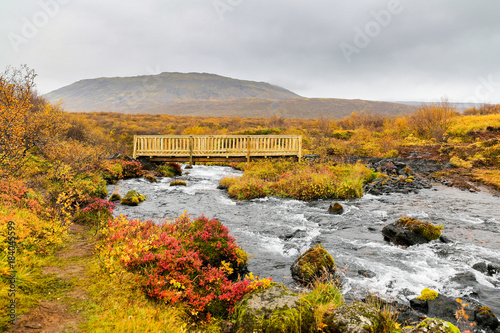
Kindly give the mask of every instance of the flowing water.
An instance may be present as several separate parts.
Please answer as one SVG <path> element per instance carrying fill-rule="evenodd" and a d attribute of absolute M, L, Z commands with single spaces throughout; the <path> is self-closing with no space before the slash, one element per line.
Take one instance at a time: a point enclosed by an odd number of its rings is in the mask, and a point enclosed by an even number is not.
<path fill-rule="evenodd" d="M 134 219 L 159 221 L 172 220 L 185 211 L 195 217 L 203 214 L 209 218 L 215 217 L 228 227 L 237 244 L 250 254 L 248 269 L 260 277 L 272 277 L 275 282 L 282 282 L 291 287 L 295 286 L 290 271 L 290 266 L 299 255 L 318 242 L 322 243 L 335 260 L 337 265 L 344 269 L 344 291 L 354 295 L 367 291 L 391 300 L 397 300 L 405 302 L 419 295 L 422 289 L 429 288 L 451 297 L 471 296 L 492 309 L 495 314 L 500 315 L 500 274 L 488 276 L 471 268 L 475 263 L 483 262 L 500 264 L 500 198 L 486 192 L 472 193 L 436 184 L 432 189 L 423 190 L 418 194 L 395 194 L 380 196 L 366 195 L 360 199 L 340 201 L 344 208 L 343 215 L 330 215 L 327 210 L 332 200 L 321 200 L 308 203 L 295 200 L 272 197 L 241 202 L 229 199 L 226 191 L 217 189 L 219 180 L 226 176 L 237 176 L 242 174 L 228 167 L 204 166 L 197 165 L 181 178 L 187 182 L 187 186 L 169 187 L 171 178 L 158 178 L 158 183 L 150 183 L 144 179 L 125 180 L 108 188 L 110 194 L 115 190 L 122 195 L 131 189 L 147 195 L 147 200 L 136 207 L 117 205 L 115 214 L 123 214 Z M 395 221 L 404 215 L 444 226 L 443 234 L 451 239 L 451 243 L 434 242 L 407 248 L 398 247 L 384 241 L 381 231 L 384 225 Z M 358 270 L 368 270 L 376 275 L 370 278 L 360 274 Z"/>

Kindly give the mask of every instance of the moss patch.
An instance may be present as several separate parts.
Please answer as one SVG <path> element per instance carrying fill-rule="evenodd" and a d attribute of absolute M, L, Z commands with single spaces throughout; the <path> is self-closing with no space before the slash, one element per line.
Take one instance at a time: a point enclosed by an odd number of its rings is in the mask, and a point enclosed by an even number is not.
<path fill-rule="evenodd" d="M 185 181 L 179 180 L 175 180 L 177 181 L 172 181 L 170 184 L 170 186 L 187 186 L 187 183 Z"/>
<path fill-rule="evenodd" d="M 450 322 L 435 318 L 427 318 L 421 322 L 417 327 L 418 328 L 425 328 L 429 330 L 431 332 L 435 332 L 456 333 L 460 333 L 460 331 L 456 326 L 451 323 Z"/>
<path fill-rule="evenodd" d="M 428 288 L 426 288 L 421 291 L 421 296 L 416 297 L 417 299 L 426 300 L 433 300 L 437 298 L 439 293 Z"/>

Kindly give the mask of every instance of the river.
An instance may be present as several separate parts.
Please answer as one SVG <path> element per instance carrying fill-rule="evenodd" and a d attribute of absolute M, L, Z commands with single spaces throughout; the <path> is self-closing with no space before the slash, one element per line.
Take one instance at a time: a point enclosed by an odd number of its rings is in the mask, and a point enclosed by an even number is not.
<path fill-rule="evenodd" d="M 393 194 L 380 196 L 366 195 L 360 199 L 340 201 L 346 211 L 341 215 L 328 215 L 328 208 L 333 200 L 321 200 L 307 203 L 295 200 L 271 197 L 242 202 L 231 200 L 225 191 L 217 188 L 220 179 L 226 176 L 238 176 L 242 173 L 228 167 L 196 165 L 180 178 L 187 182 L 187 186 L 169 187 L 172 178 L 158 178 L 158 183 L 151 183 L 144 179 L 121 180 L 117 185 L 108 185 L 109 194 L 116 190 L 121 196 L 131 189 L 147 196 L 147 200 L 136 207 L 117 205 L 115 215 L 125 214 L 132 219 L 151 220 L 158 222 L 173 219 L 186 211 L 194 217 L 204 214 L 208 218 L 215 217 L 227 226 L 239 245 L 250 255 L 248 267 L 254 274 L 294 287 L 289 268 L 299 255 L 319 241 L 334 258 L 338 267 L 345 271 L 343 291 L 354 297 L 368 291 L 388 299 L 404 302 L 419 295 L 422 289 L 429 288 L 451 297 L 471 296 L 500 316 L 500 274 L 488 276 L 471 268 L 475 263 L 483 262 L 500 264 L 500 198 L 485 191 L 473 193 L 436 184 L 430 189 L 421 190 L 418 194 Z M 381 231 L 384 225 L 394 222 L 404 215 L 444 226 L 443 235 L 451 239 L 451 243 L 434 242 L 407 248 L 398 247 L 384 241 Z M 370 278 L 360 274 L 358 270 L 368 270 L 375 275 Z"/>

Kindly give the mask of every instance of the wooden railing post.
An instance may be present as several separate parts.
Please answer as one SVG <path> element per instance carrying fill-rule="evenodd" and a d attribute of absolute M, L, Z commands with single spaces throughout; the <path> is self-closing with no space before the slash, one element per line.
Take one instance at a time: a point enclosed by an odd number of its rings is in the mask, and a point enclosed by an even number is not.
<path fill-rule="evenodd" d="M 133 148 L 134 146 L 133 151 L 133 158 L 136 159 L 137 149 L 137 135 L 134 135 Z"/>
<path fill-rule="evenodd" d="M 250 140 L 251 140 L 250 136 L 247 136 L 247 163 L 251 162 L 250 161 Z"/>
<path fill-rule="evenodd" d="M 191 135 L 189 138 L 189 155 L 190 153 L 189 160 L 189 167 L 192 168 L 193 162 L 193 138 Z"/>
<path fill-rule="evenodd" d="M 299 145 L 298 152 L 298 160 L 301 161 L 302 155 L 302 136 L 299 136 L 297 140 L 298 140 L 298 147 Z"/>

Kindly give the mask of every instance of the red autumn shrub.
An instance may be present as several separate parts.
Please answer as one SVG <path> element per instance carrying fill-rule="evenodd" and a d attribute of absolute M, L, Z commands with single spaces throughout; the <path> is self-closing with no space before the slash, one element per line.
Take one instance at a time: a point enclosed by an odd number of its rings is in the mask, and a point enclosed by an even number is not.
<path fill-rule="evenodd" d="M 190 315 L 210 317 L 214 316 L 222 318 L 227 316 L 233 309 L 236 302 L 249 292 L 262 283 L 246 280 L 234 282 L 229 278 L 235 270 L 243 267 L 246 263 L 246 253 L 237 247 L 233 238 L 228 233 L 228 229 L 215 219 L 210 220 L 202 216 L 193 221 L 187 216 L 180 216 L 174 223 L 157 225 L 151 222 L 129 221 L 122 217 L 110 221 L 107 232 L 108 247 L 119 253 L 120 260 L 127 269 L 138 274 L 141 287 L 149 297 L 174 305 L 180 302 L 188 306 Z"/>
<path fill-rule="evenodd" d="M 174 173 L 175 176 L 181 176 L 182 174 L 182 170 L 180 164 L 173 162 L 169 162 L 168 164 L 172 169 Z"/>
<path fill-rule="evenodd" d="M 123 178 L 137 178 L 142 176 L 143 174 L 143 170 L 142 166 L 139 162 L 135 161 L 120 161 L 120 163 L 123 169 Z"/>
<path fill-rule="evenodd" d="M 23 183 L 19 181 L 6 181 L 0 180 L 0 202 L 4 204 L 17 206 L 18 207 L 25 207 L 39 212 L 42 208 L 38 199 L 35 193 L 31 190 L 25 187 Z"/>

